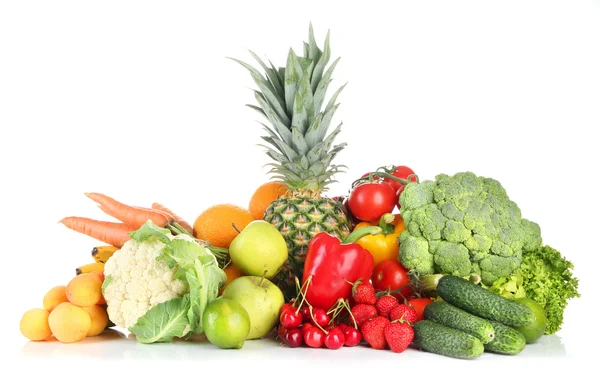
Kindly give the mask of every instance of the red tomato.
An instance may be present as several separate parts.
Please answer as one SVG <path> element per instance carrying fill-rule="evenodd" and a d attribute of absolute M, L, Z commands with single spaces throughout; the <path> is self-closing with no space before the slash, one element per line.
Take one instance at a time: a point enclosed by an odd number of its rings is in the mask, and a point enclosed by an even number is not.
<path fill-rule="evenodd" d="M 396 192 L 396 205 L 399 210 L 401 207 L 400 200 L 400 196 L 404 190 L 405 189 L 405 185 L 400 185 L 400 186 Z"/>
<path fill-rule="evenodd" d="M 401 293 L 403 296 L 407 297 L 411 294 L 412 290 L 411 286 L 405 287 L 405 286 L 410 284 L 410 279 L 407 273 L 407 269 L 398 261 L 394 259 L 389 259 L 381 262 L 373 269 L 371 280 L 376 291 L 380 291 L 389 289 L 392 291 L 402 288 Z"/>
<path fill-rule="evenodd" d="M 396 196 L 395 191 L 389 184 L 383 183 L 366 183 L 356 186 L 351 192 L 348 198 L 348 206 L 353 215 L 360 220 L 365 221 L 372 221 L 379 220 L 382 215 L 386 213 L 392 212 L 396 204 Z"/>
<path fill-rule="evenodd" d="M 418 321 L 423 320 L 424 318 L 424 310 L 426 306 L 432 302 L 433 302 L 433 300 L 429 298 L 416 298 L 408 301 L 408 304 L 413 307 L 416 311 L 418 316 Z"/>
<path fill-rule="evenodd" d="M 401 179 L 407 180 L 408 176 L 416 173 L 412 169 L 406 166 L 397 166 L 394 172 L 391 173 L 392 175 Z M 395 192 L 402 186 L 404 185 L 399 182 L 388 178 L 384 178 L 385 182 L 391 185 Z M 416 177 L 412 177 L 410 181 L 417 181 Z"/>

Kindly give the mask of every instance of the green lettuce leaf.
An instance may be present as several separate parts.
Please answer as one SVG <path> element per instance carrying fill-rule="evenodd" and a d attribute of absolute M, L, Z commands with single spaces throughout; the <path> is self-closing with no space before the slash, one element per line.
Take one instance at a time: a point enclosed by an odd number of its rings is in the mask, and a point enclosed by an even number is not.
<path fill-rule="evenodd" d="M 527 297 L 539 303 L 545 310 L 548 322 L 546 329 L 545 334 L 552 334 L 560 330 L 563 320 L 563 315 L 569 299 L 580 297 L 578 290 L 579 279 L 574 276 L 572 271 L 574 267 L 572 263 L 562 256 L 559 251 L 549 246 L 541 246 L 535 250 L 523 254 L 522 263 L 520 269 L 520 273 L 523 278 L 523 285 L 526 291 Z"/>
<path fill-rule="evenodd" d="M 514 274 L 508 277 L 504 277 L 500 278 L 493 283 L 488 289 L 496 294 L 497 294 L 509 299 L 526 298 L 526 293 L 525 289 L 523 285 L 523 278 L 519 269 Z"/>
<path fill-rule="evenodd" d="M 135 325 L 127 329 L 135 335 L 137 340 L 142 343 L 170 342 L 176 337 L 182 337 L 189 331 L 190 327 L 188 319 L 188 311 L 190 307 L 190 295 L 185 296 L 173 299 L 157 305 L 146 312 L 146 314 L 139 318 Z"/>

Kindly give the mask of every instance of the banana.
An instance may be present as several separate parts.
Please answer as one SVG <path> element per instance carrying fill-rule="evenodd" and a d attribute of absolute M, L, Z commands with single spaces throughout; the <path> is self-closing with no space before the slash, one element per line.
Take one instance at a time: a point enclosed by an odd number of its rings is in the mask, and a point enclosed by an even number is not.
<path fill-rule="evenodd" d="M 112 246 L 98 246 L 93 248 L 91 254 L 94 260 L 98 263 L 104 263 L 111 257 L 113 253 L 119 249 L 119 248 Z"/>
<path fill-rule="evenodd" d="M 84 273 L 89 273 L 95 271 L 103 272 L 104 270 L 104 263 L 101 263 L 96 262 L 87 264 L 81 266 L 76 269 L 76 275 L 78 275 Z"/>

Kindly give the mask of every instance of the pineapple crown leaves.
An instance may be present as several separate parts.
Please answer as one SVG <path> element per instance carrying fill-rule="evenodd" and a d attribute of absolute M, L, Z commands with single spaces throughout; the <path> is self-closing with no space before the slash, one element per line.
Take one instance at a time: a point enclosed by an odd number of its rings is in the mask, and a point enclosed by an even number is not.
<path fill-rule="evenodd" d="M 310 24 L 308 42 L 304 42 L 303 56 L 298 56 L 290 47 L 285 67 L 277 68 L 270 60 L 267 64 L 251 51 L 253 57 L 264 70 L 264 74 L 249 64 L 232 58 L 248 70 L 259 89 L 253 92 L 258 105 L 248 105 L 267 119 L 269 125 L 261 123 L 267 134 L 261 137 L 265 142 L 266 154 L 275 162 L 267 164 L 273 168 L 269 171 L 276 177 L 285 181 L 292 190 L 304 189 L 318 191 L 323 191 L 329 183 L 335 182 L 333 176 L 346 166 L 332 164 L 334 157 L 347 145 L 344 143 L 333 145 L 335 138 L 341 131 L 341 124 L 328 134 L 332 119 L 340 104 L 335 102 L 346 84 L 339 87 L 325 105 L 326 93 L 339 57 L 328 66 L 331 56 L 329 30 L 322 51 L 316 44 L 312 24 Z"/>

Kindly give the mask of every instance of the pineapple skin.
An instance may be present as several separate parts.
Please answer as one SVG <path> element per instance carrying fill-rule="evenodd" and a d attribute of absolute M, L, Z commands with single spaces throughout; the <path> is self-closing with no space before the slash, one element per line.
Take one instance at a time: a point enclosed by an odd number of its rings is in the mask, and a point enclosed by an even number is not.
<path fill-rule="evenodd" d="M 292 197 L 284 196 L 271 203 L 264 214 L 264 220 L 275 226 L 283 236 L 286 242 L 288 250 L 288 259 L 272 280 L 282 291 L 287 301 L 298 295 L 294 277 L 296 277 L 302 282 L 303 270 L 309 242 L 315 234 L 323 231 L 333 235 L 342 240 L 350 233 L 351 229 L 349 219 L 342 202 L 325 197 Z"/>

